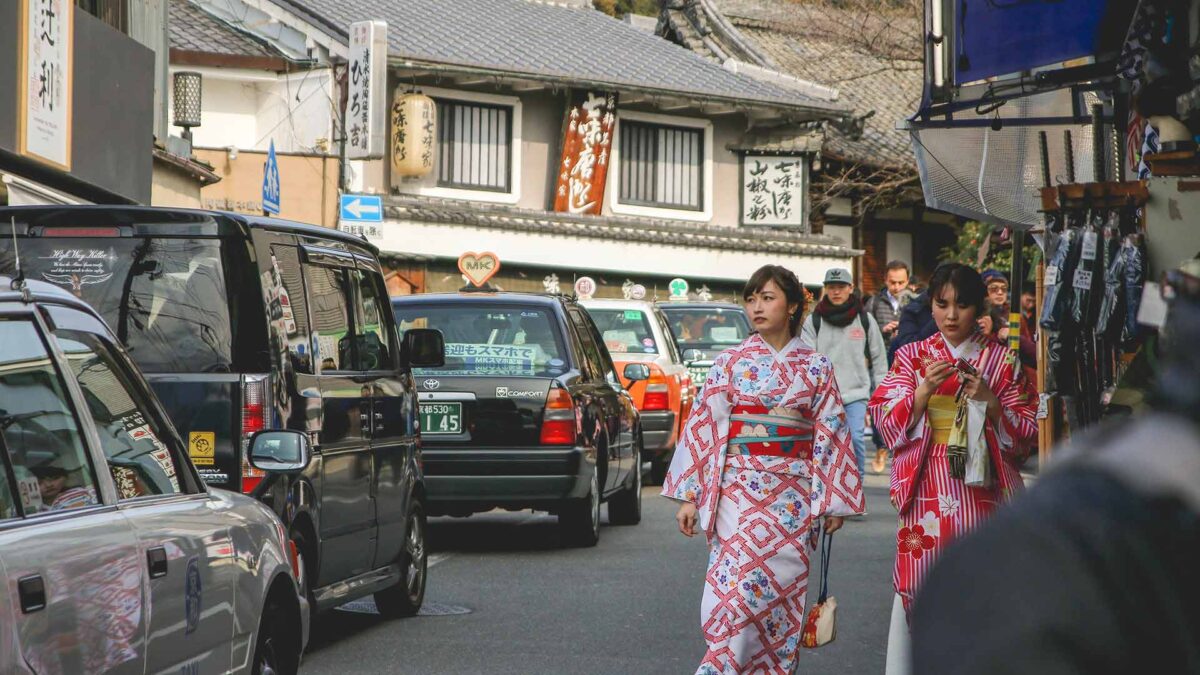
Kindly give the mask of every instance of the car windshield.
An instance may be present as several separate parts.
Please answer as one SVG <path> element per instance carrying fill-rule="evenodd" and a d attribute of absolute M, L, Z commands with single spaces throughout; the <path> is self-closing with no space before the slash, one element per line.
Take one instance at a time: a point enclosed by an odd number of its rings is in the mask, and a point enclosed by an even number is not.
<path fill-rule="evenodd" d="M 744 311 L 739 308 L 677 308 L 663 307 L 662 310 L 666 316 L 675 336 L 680 350 L 698 349 L 704 351 L 721 350 L 740 343 L 749 337 L 751 331 Z"/>
<path fill-rule="evenodd" d="M 650 325 L 650 318 L 644 311 L 636 309 L 595 309 L 589 308 L 588 312 L 592 317 L 603 338 L 605 345 L 614 357 L 622 353 L 637 353 L 654 354 L 658 352 L 658 347 Z"/>
<path fill-rule="evenodd" d="M 444 334 L 446 352 L 445 365 L 440 368 L 423 368 L 413 371 L 419 375 L 473 375 L 557 377 L 568 369 L 560 334 L 553 321 L 551 312 L 539 307 L 519 307 L 490 304 L 471 304 L 455 303 L 451 305 L 400 304 L 396 308 L 396 317 L 402 332 L 412 328 L 435 328 Z"/>
<path fill-rule="evenodd" d="M 164 237 L 40 238 L 21 238 L 19 245 L 22 269 L 27 277 L 59 285 L 93 306 L 105 319 L 140 367 L 147 372 L 229 372 L 231 368 L 233 337 L 220 240 Z M 9 272 L 15 269 L 11 238 L 0 240 L 0 269 Z"/>

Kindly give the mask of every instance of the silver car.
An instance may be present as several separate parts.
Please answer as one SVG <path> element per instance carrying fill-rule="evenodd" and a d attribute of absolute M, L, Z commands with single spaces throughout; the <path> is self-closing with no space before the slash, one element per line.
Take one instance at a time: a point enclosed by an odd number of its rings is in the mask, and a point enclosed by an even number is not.
<path fill-rule="evenodd" d="M 108 328 L 90 308 L 62 289 L 35 281 L 15 290 L 10 279 L 0 276 L 0 581 L 0 673 L 295 673 L 307 639 L 309 608 L 297 591 L 294 555 L 280 521 L 267 507 L 243 495 L 205 488 L 154 395 Z M 308 438 L 297 432 L 269 431 L 250 440 L 250 453 L 259 469 L 287 472 L 301 470 L 308 460 Z M 77 279 L 103 273 L 104 260 L 72 256 Z M 203 311 L 179 306 L 154 311 Z"/>

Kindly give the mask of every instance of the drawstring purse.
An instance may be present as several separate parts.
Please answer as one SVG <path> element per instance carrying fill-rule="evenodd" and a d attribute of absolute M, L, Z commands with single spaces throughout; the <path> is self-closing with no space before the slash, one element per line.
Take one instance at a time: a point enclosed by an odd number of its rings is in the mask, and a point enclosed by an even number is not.
<path fill-rule="evenodd" d="M 808 612 L 801 635 L 801 645 L 807 648 L 816 648 L 832 642 L 836 636 L 836 615 L 837 603 L 836 598 L 828 596 L 828 582 L 829 564 L 832 541 L 832 535 L 827 532 L 822 532 L 821 547 L 821 585 L 818 601 Z"/>

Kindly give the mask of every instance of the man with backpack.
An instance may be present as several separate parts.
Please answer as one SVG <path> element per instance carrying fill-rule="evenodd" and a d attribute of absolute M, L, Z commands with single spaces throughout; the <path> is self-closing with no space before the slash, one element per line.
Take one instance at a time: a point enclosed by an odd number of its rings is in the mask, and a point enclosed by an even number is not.
<path fill-rule="evenodd" d="M 827 271 L 824 282 L 824 296 L 805 320 L 801 336 L 806 343 L 831 360 L 850 428 L 856 460 L 861 475 L 865 475 L 865 442 L 864 433 L 867 401 L 876 387 L 887 374 L 887 355 L 881 331 L 875 319 L 864 311 L 859 293 L 853 288 L 850 271 L 843 268 L 833 268 Z"/>

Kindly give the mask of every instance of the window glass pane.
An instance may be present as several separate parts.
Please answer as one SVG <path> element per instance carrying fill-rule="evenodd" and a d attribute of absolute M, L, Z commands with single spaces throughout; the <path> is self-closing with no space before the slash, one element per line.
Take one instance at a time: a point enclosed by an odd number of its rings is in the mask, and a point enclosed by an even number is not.
<path fill-rule="evenodd" d="M 63 381 L 34 325 L 30 321 L 0 320 L 0 344 L 5 346 L 0 353 L 0 436 L 7 451 L 22 509 L 26 515 L 98 504 L 95 475 L 88 458 L 76 418 L 72 411 Z M 13 517 L 13 497 L 9 492 L 9 481 L 0 481 L 0 508 L 8 513 L 0 513 L 0 517 Z"/>
<path fill-rule="evenodd" d="M 703 130 L 626 121 L 622 121 L 620 131 L 619 200 L 626 204 L 694 210 L 703 209 L 702 176 L 703 159 L 701 145 Z"/>
<path fill-rule="evenodd" d="M 745 312 L 739 309 L 713 308 L 709 309 L 693 308 L 676 308 L 664 307 L 663 310 L 681 350 L 698 349 L 702 351 L 721 350 L 740 343 L 750 335 L 750 328 Z"/>
<path fill-rule="evenodd" d="M 160 422 L 149 413 L 142 395 L 122 371 L 109 348 L 94 333 L 60 329 L 54 334 L 81 388 L 120 498 L 128 499 L 151 495 L 174 494 L 181 492 L 179 477 L 179 457 L 163 442 L 168 436 L 161 431 Z"/>
<path fill-rule="evenodd" d="M 655 340 L 648 315 L 640 310 L 604 309 L 589 309 L 588 311 L 600 332 L 604 344 L 611 353 L 639 353 L 654 354 L 659 352 L 659 347 Z"/>
<path fill-rule="evenodd" d="M 312 322 L 313 357 L 321 364 L 321 370 L 352 370 L 352 347 L 350 338 L 349 289 L 345 270 L 314 265 L 306 263 L 304 267 Z"/>
<path fill-rule="evenodd" d="M 394 367 L 390 349 L 387 328 L 384 322 L 385 312 L 391 311 L 389 302 L 381 293 L 374 281 L 376 275 L 356 269 L 353 273 L 356 279 L 362 304 L 363 323 L 355 328 L 358 364 L 355 370 L 371 371 L 389 369 Z"/>
<path fill-rule="evenodd" d="M 511 142 L 510 107 L 442 100 L 438 102 L 439 121 L 442 129 L 439 147 L 439 161 L 438 184 L 442 186 L 505 192 L 509 190 L 509 155 Z"/>
<path fill-rule="evenodd" d="M 426 306 L 406 303 L 396 310 L 396 317 L 402 331 L 412 328 L 434 328 L 442 331 L 446 345 L 446 363 L 442 368 L 414 370 L 416 375 L 501 375 L 555 377 L 564 373 L 568 368 L 559 330 L 555 327 L 552 314 L 539 308 L 525 308 L 488 304 L 468 304 L 456 303 L 452 306 Z"/>
<path fill-rule="evenodd" d="M 287 339 L 287 347 L 280 345 L 279 349 L 287 349 L 292 365 L 296 372 L 309 374 L 313 373 L 309 335 L 308 303 L 306 299 L 298 250 L 292 246 L 271 246 L 272 256 L 273 286 L 278 289 L 278 297 L 271 298 L 273 319 L 278 310 L 277 321 L 281 323 L 281 332 Z M 269 296 L 277 292 L 273 289 L 268 289 Z"/>
<path fill-rule="evenodd" d="M 235 327 L 231 316 L 220 238 L 123 237 L 119 238 L 31 237 L 20 241 L 21 262 L 27 276 L 59 285 L 96 308 L 124 343 L 141 369 L 148 372 L 231 372 Z M 10 269 L 13 263 L 11 238 L 0 238 L 0 269 Z"/>
<path fill-rule="evenodd" d="M 604 379 L 606 370 L 604 365 L 605 361 L 601 354 L 601 350 L 598 343 L 598 338 L 591 324 L 583 313 L 578 310 L 572 309 L 570 315 L 576 326 L 584 353 L 583 357 L 588 362 L 588 369 L 593 379 Z"/>

